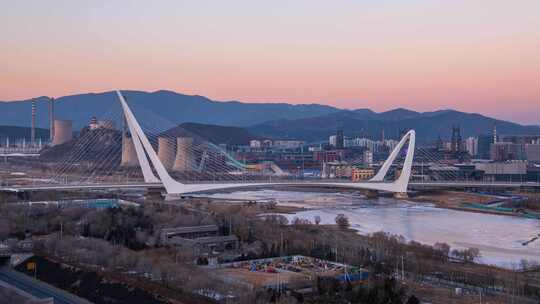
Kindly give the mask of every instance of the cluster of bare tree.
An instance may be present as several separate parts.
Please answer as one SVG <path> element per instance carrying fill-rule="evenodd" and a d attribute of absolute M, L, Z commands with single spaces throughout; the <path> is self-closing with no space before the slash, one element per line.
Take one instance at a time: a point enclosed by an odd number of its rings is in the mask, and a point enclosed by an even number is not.
<path fill-rule="evenodd" d="M 399 273 L 420 281 L 430 278 L 481 287 L 487 290 L 497 290 L 520 296 L 532 296 L 539 293 L 538 285 L 526 274 L 474 264 L 480 253 L 477 249 L 452 250 L 446 243 L 440 243 L 430 246 L 381 232 L 368 236 L 362 236 L 347 228 L 350 221 L 342 214 L 335 218 L 336 226 L 322 226 L 320 217 L 315 217 L 313 222 L 296 218 L 289 223 L 286 217 L 279 215 L 262 215 L 257 206 L 209 204 L 194 199 L 191 204 L 175 205 L 147 205 L 136 208 L 116 208 L 98 211 L 84 208 L 60 208 L 52 206 L 33 207 L 10 205 L 0 205 L 0 238 L 15 237 L 23 238 L 28 234 L 48 236 L 41 249 L 42 254 L 58 257 L 71 263 L 101 267 L 105 269 L 136 273 L 161 282 L 166 285 L 181 286 L 183 291 L 195 292 L 201 289 L 230 290 L 230 283 L 223 283 L 191 265 L 194 258 L 189 252 L 154 248 L 160 228 L 171 227 L 216 224 L 225 233 L 231 232 L 240 238 L 245 259 L 297 254 L 332 260 L 371 269 L 376 275 L 393 276 Z M 246 303 L 254 303 L 258 294 L 237 288 Z"/>
<path fill-rule="evenodd" d="M 240 208 L 231 210 L 223 209 L 213 213 L 218 220 L 231 221 L 234 233 L 247 243 L 258 243 L 259 250 L 246 257 L 253 258 L 281 255 L 302 254 L 332 260 L 369 268 L 376 273 L 394 275 L 402 271 L 409 278 L 421 281 L 427 278 L 434 278 L 452 284 L 483 288 L 487 291 L 505 292 L 509 294 L 531 297 L 540 295 L 539 285 L 534 283 L 530 277 L 518 272 L 473 263 L 482 255 L 477 248 L 451 249 L 448 244 L 440 243 L 431 246 L 412 241 L 408 241 L 402 237 L 381 232 L 366 236 L 359 235 L 342 225 L 334 227 L 316 225 L 321 222 L 315 218 L 315 224 L 308 220 L 294 218 L 290 224 L 285 216 L 273 215 L 258 216 L 250 210 Z M 339 215 L 335 222 L 342 219 Z"/>
<path fill-rule="evenodd" d="M 188 260 L 192 261 L 193 257 L 181 256 L 181 252 L 170 249 L 159 249 L 139 251 L 135 251 L 125 247 L 116 245 L 102 239 L 68 236 L 61 237 L 48 237 L 35 251 L 44 256 L 54 257 L 65 263 L 86 269 L 92 269 L 98 271 L 107 271 L 121 273 L 143 280 L 158 282 L 171 289 L 181 292 L 195 292 L 202 289 L 208 289 L 225 294 L 233 287 L 240 299 L 246 303 L 253 299 L 254 294 L 241 285 L 235 285 L 233 281 L 225 283 L 214 279 L 210 272 L 202 271 L 191 263 L 184 263 Z"/>

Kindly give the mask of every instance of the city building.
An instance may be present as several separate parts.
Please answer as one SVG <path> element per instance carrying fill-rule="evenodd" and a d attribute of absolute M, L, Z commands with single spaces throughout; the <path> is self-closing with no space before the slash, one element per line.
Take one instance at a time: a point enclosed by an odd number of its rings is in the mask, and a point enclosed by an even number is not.
<path fill-rule="evenodd" d="M 289 149 L 293 149 L 298 148 L 304 145 L 305 143 L 304 141 L 296 140 L 274 140 L 273 142 L 273 146 L 277 148 Z"/>
<path fill-rule="evenodd" d="M 525 144 L 525 148 L 524 146 L 526 158 L 529 162 L 540 162 L 540 144 Z"/>
<path fill-rule="evenodd" d="M 476 157 L 480 159 L 490 159 L 491 144 L 493 144 L 493 136 L 487 135 L 479 135 L 477 138 L 477 150 Z"/>
<path fill-rule="evenodd" d="M 452 131 L 451 144 L 450 150 L 454 153 L 459 153 L 463 151 L 462 146 L 462 142 L 461 131 L 459 126 L 455 126 L 457 127 L 452 127 Z"/>
<path fill-rule="evenodd" d="M 335 145 L 336 149 L 343 149 L 344 147 L 344 139 L 343 130 L 338 130 L 336 136 L 336 141 Z"/>
<path fill-rule="evenodd" d="M 507 142 L 498 142 L 491 145 L 491 160 L 502 162 L 510 160 L 525 160 L 526 158 L 523 144 L 519 144 Z"/>
<path fill-rule="evenodd" d="M 321 151 L 315 151 L 313 154 L 313 160 L 320 163 L 331 162 L 340 161 L 345 159 L 345 151 L 343 150 L 325 150 Z"/>
<path fill-rule="evenodd" d="M 336 145 L 337 137 L 336 135 L 331 135 L 329 138 L 329 145 L 333 147 L 337 146 Z"/>
<path fill-rule="evenodd" d="M 355 182 L 368 180 L 372 178 L 375 174 L 375 170 L 371 168 L 352 168 L 351 172 L 352 180 L 353 181 Z"/>
<path fill-rule="evenodd" d="M 323 167 L 321 175 L 322 178 L 351 178 L 352 174 L 352 166 L 349 164 L 345 162 L 337 161 L 334 161 L 330 162 L 325 162 L 323 163 Z"/>
<path fill-rule="evenodd" d="M 365 150 L 363 153 L 363 163 L 368 166 L 371 166 L 373 163 L 373 152 L 369 150 Z"/>
<path fill-rule="evenodd" d="M 466 150 L 469 154 L 471 157 L 475 157 L 478 153 L 478 138 L 474 137 L 468 137 L 465 141 L 465 146 Z"/>

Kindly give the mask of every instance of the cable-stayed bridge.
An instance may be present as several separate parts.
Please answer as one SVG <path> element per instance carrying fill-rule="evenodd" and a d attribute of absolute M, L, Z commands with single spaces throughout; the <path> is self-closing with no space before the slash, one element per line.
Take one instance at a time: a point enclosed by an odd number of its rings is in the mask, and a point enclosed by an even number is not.
<path fill-rule="evenodd" d="M 454 171 L 439 170 L 438 179 L 426 181 L 423 176 L 419 181 L 413 174 L 413 160 L 415 155 L 436 168 L 443 167 L 439 158 L 427 149 L 415 147 L 415 132 L 411 130 L 405 134 L 395 146 L 387 159 L 381 165 L 376 175 L 369 180 L 360 182 L 318 178 L 300 179 L 296 175 L 283 170 L 273 163 L 264 161 L 254 165 L 237 158 L 234 153 L 199 135 L 179 127 L 143 110 L 139 111 L 139 120 L 119 90 L 117 94 L 121 106 L 119 111 L 107 113 L 102 121 L 107 122 L 123 121 L 124 130 L 119 132 L 113 128 L 83 129 L 75 142 L 67 143 L 42 151 L 39 162 L 22 163 L 23 168 L 26 164 L 31 172 L 39 171 L 36 178 L 29 177 L 25 183 L 2 186 L 1 191 L 19 192 L 30 191 L 110 189 L 165 189 L 166 194 L 177 195 L 216 190 L 251 187 L 293 186 L 345 188 L 372 191 L 382 191 L 405 195 L 410 188 L 493 188 L 540 187 L 540 183 L 490 182 L 463 180 Z M 103 123 L 104 126 L 110 126 L 114 123 Z"/>

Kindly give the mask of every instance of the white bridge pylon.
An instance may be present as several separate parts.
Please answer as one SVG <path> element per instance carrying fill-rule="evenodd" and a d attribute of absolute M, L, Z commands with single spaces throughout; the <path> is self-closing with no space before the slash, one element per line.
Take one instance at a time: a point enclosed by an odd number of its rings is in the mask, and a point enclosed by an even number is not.
<path fill-rule="evenodd" d="M 165 168 L 151 144 L 136 119 L 123 96 L 121 92 L 117 90 L 117 94 L 123 109 L 124 113 L 134 144 L 137 156 L 144 176 L 145 182 L 150 183 L 155 182 L 160 180 L 168 194 L 182 194 L 223 189 L 268 186 L 276 185 L 305 186 L 319 187 L 317 186 L 347 188 L 380 191 L 396 193 L 406 193 L 410 177 L 415 148 L 415 131 L 411 130 L 406 133 L 392 152 L 379 171 L 371 180 L 364 182 L 349 183 L 331 182 L 284 182 L 220 183 L 185 184 L 174 180 Z M 406 156 L 400 176 L 394 181 L 383 181 L 390 167 L 407 141 L 408 145 Z M 153 173 L 147 160 L 149 159 L 158 175 L 159 180 Z"/>

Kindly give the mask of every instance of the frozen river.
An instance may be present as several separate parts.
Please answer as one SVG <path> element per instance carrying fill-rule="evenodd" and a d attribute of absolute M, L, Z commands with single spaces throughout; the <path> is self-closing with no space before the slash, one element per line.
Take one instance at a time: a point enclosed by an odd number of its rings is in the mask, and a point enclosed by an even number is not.
<path fill-rule="evenodd" d="M 453 248 L 475 247 L 480 249 L 483 263 L 494 264 L 505 267 L 510 267 L 524 259 L 540 263 L 540 240 L 532 242 L 525 246 L 521 244 L 540 234 L 540 220 L 469 212 L 437 208 L 432 205 L 407 202 L 390 198 L 381 198 L 374 200 L 367 200 L 363 196 L 352 193 L 306 192 L 267 190 L 258 191 L 240 191 L 228 193 L 216 193 L 210 197 L 223 198 L 257 200 L 275 200 L 281 205 L 304 207 L 305 211 L 285 215 L 290 221 L 295 217 L 307 219 L 313 222 L 316 215 L 320 216 L 323 224 L 334 224 L 337 214 L 345 214 L 349 219 L 352 228 L 363 234 L 368 234 L 380 231 L 403 236 L 407 239 L 432 245 L 438 242 L 445 242 Z"/>

